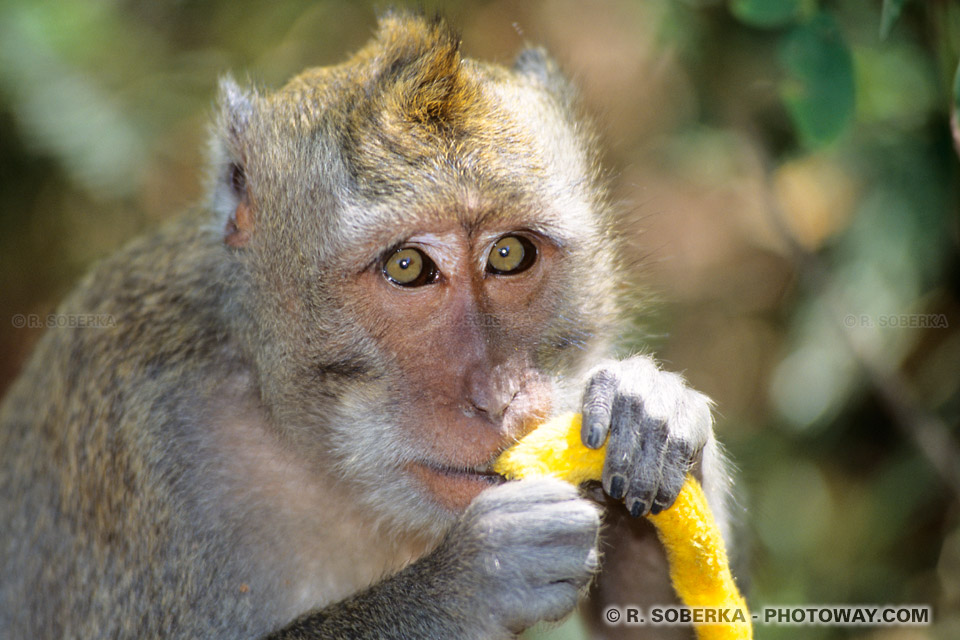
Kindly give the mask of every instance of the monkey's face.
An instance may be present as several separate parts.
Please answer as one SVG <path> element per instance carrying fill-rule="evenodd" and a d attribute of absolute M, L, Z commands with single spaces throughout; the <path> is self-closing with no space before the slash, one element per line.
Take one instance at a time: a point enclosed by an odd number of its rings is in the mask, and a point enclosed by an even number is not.
<path fill-rule="evenodd" d="M 526 198 L 503 199 L 490 187 L 484 196 L 477 184 L 446 192 L 420 193 L 396 212 L 395 205 L 368 203 L 363 209 L 382 207 L 376 216 L 391 222 L 368 230 L 341 245 L 354 260 L 341 266 L 340 285 L 331 286 L 354 333 L 353 346 L 364 353 L 353 360 L 370 363 L 371 375 L 339 397 L 345 419 L 355 420 L 348 438 L 342 424 L 331 425 L 338 458 L 350 463 L 360 456 L 365 463 L 351 472 L 367 479 L 376 494 L 392 496 L 384 503 L 411 500 L 434 505 L 438 512 L 453 514 L 465 508 L 480 491 L 502 480 L 489 467 L 500 453 L 555 410 L 563 377 L 576 371 L 597 320 L 584 315 L 592 310 L 582 273 L 594 255 L 575 231 L 559 223 L 528 193 Z"/>
<path fill-rule="evenodd" d="M 350 480 L 362 501 L 392 519 L 418 517 L 433 527 L 462 510 L 482 490 L 502 480 L 489 467 L 503 450 L 566 403 L 580 399 L 578 390 L 562 398 L 563 379 L 575 373 L 599 324 L 584 271 L 604 265 L 566 226 L 550 224 L 551 217 L 529 199 L 521 202 L 437 194 L 404 207 L 402 215 L 383 210 L 370 217 L 381 222 L 339 242 L 340 258 L 317 270 L 323 278 L 275 288 L 274 324 L 294 328 L 275 337 L 285 342 L 283 367 L 298 381 L 297 394 L 276 398 L 290 418 L 285 420 L 298 445 Z M 361 207 L 370 215 L 373 203 Z"/>
<path fill-rule="evenodd" d="M 478 492 L 499 480 L 488 467 L 502 450 L 551 413 L 552 379 L 538 366 L 540 340 L 555 310 L 550 275 L 562 253 L 551 237 L 503 221 L 471 230 L 457 222 L 433 225 L 388 248 L 353 282 L 349 296 L 358 302 L 356 319 L 378 344 L 390 363 L 383 375 L 389 380 L 399 441 L 416 452 L 401 468 L 416 485 L 442 506 L 455 510 L 463 509 Z"/>
<path fill-rule="evenodd" d="M 497 479 L 488 468 L 498 454 L 537 423 L 580 399 L 562 391 L 603 335 L 612 318 L 612 251 L 601 211 L 604 206 L 588 132 L 572 113 L 566 86 L 543 54 L 528 51 L 511 71 L 461 60 L 455 39 L 412 36 L 402 26 L 342 67 L 308 71 L 272 97 L 244 96 L 233 86 L 224 89 L 227 158 L 243 171 L 224 171 L 221 192 L 227 217 L 227 238 L 251 283 L 245 302 L 256 328 L 249 333 L 263 399 L 290 440 L 357 490 L 366 505 L 406 527 L 439 527 Z"/>

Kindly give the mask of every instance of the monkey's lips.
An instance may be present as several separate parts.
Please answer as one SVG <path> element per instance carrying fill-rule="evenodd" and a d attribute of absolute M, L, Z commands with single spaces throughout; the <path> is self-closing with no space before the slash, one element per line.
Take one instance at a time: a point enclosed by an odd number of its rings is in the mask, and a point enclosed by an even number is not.
<path fill-rule="evenodd" d="M 417 478 L 439 503 L 452 510 L 461 511 L 483 490 L 505 482 L 505 478 L 490 469 L 492 463 L 468 467 L 447 466 L 430 462 L 422 462 L 408 464 L 408 470 Z"/>

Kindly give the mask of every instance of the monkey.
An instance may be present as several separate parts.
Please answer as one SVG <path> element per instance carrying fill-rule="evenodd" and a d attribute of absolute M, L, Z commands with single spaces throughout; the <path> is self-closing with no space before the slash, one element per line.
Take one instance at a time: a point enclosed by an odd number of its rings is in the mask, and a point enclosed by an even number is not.
<path fill-rule="evenodd" d="M 459 36 L 444 20 L 391 10 L 382 15 L 372 41 L 341 64 L 304 71 L 275 92 L 242 87 L 228 76 L 221 81 L 206 197 L 202 203 L 99 263 L 62 302 L 56 313 L 109 316 L 105 327 L 52 329 L 43 336 L 0 407 L 0 628 L 5 638 L 511 638 L 540 621 L 559 621 L 579 606 L 598 637 L 616 634 L 598 618 L 605 605 L 671 601 L 663 553 L 643 516 L 670 507 L 688 471 L 700 477 L 725 528 L 728 474 L 713 431 L 710 401 L 646 354 L 611 357 L 622 319 L 622 269 L 595 129 L 583 113 L 575 90 L 543 48 L 526 48 L 509 68 L 462 57 Z M 583 443 L 608 448 L 601 486 L 583 491 L 555 480 L 505 481 L 489 469 L 495 457 L 536 425 L 564 409 L 583 411 Z"/>

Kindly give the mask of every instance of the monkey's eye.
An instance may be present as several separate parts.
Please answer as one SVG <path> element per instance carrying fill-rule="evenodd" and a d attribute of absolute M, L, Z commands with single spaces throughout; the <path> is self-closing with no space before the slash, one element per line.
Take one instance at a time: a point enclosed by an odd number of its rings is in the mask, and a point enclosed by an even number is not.
<path fill-rule="evenodd" d="M 387 258 L 382 269 L 383 275 L 392 283 L 406 287 L 415 287 L 429 284 L 437 280 L 439 273 L 436 265 L 428 256 L 418 249 L 408 247 L 399 249 Z"/>
<path fill-rule="evenodd" d="M 523 236 L 511 236 L 503 237 L 494 244 L 488 256 L 487 271 L 499 275 L 512 275 L 526 270 L 533 264 L 537 256 L 536 248 L 532 242 Z"/>

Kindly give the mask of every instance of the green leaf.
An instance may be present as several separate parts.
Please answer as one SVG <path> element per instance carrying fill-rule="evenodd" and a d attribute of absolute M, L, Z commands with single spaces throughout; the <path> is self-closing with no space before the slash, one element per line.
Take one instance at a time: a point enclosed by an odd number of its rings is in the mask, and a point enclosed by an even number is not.
<path fill-rule="evenodd" d="M 731 13 L 737 18 L 748 25 L 764 28 L 769 28 L 782 26 L 791 22 L 797 17 L 801 4 L 801 0 L 730 0 L 729 4 Z"/>
<path fill-rule="evenodd" d="M 904 6 L 909 0 L 883 0 L 881 15 L 880 38 L 885 40 L 900 15 Z"/>
<path fill-rule="evenodd" d="M 815 147 L 829 143 L 842 133 L 851 121 L 855 105 L 855 93 L 852 55 L 835 21 L 829 14 L 821 12 L 813 17 L 809 22 L 794 29 L 783 41 L 780 51 L 780 60 L 788 75 L 782 87 L 782 96 L 801 140 L 808 146 Z"/>

